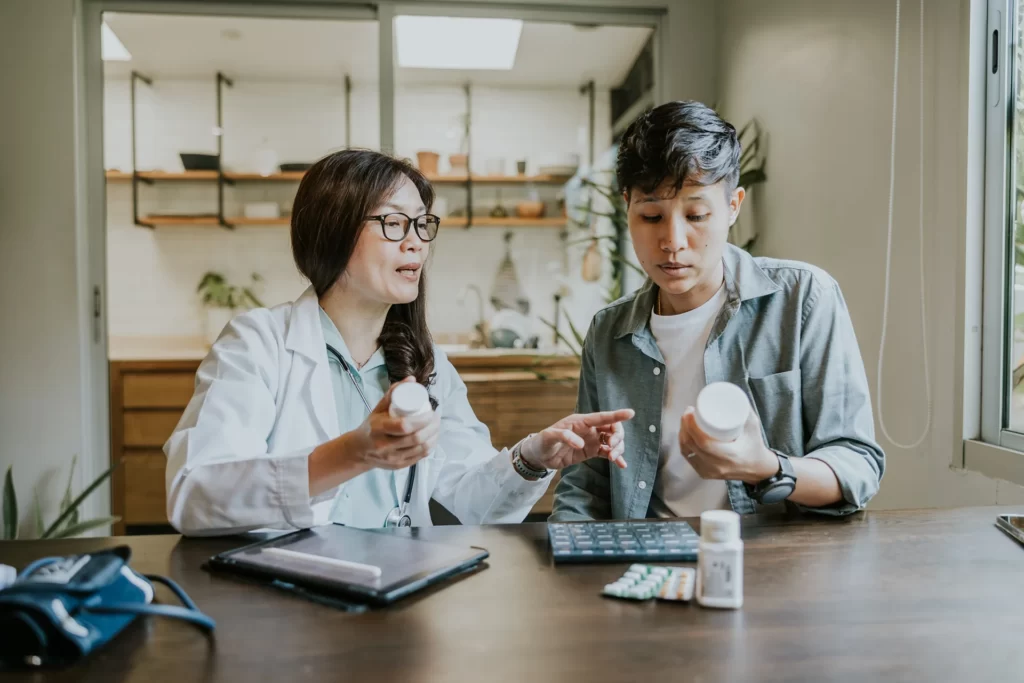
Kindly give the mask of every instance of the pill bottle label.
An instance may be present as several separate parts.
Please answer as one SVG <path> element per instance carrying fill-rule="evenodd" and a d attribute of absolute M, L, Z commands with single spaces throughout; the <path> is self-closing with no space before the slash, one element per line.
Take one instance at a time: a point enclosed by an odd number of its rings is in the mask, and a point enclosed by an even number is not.
<path fill-rule="evenodd" d="M 711 598 L 732 599 L 736 593 L 736 586 L 734 580 L 734 553 L 725 553 L 724 556 L 715 557 L 713 553 L 703 565 L 704 573 L 702 591 L 704 597 Z"/>

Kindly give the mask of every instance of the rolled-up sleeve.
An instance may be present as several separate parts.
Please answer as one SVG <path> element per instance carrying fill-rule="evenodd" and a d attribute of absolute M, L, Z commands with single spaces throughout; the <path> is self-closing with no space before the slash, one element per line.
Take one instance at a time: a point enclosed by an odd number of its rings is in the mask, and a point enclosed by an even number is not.
<path fill-rule="evenodd" d="M 498 451 L 492 446 L 488 428 L 476 417 L 468 401 L 466 385 L 444 353 L 437 352 L 437 370 L 448 390 L 438 408 L 441 414 L 441 428 L 436 455 L 443 463 L 432 497 L 466 525 L 521 523 L 550 485 L 551 477 L 535 481 L 526 480 L 514 470 L 508 447 Z"/>
<path fill-rule="evenodd" d="M 184 535 L 201 536 L 230 534 L 264 528 L 285 529 L 307 528 L 313 524 L 312 504 L 333 496 L 334 490 L 311 499 L 308 486 L 308 457 L 316 444 L 284 453 L 268 453 L 268 439 L 276 420 L 275 387 L 276 350 L 267 347 L 266 337 L 260 332 L 267 324 L 257 322 L 258 310 L 234 318 L 197 371 L 195 392 L 170 438 L 165 442 L 167 513 L 171 525 Z"/>
<path fill-rule="evenodd" d="M 801 367 L 804 423 L 808 431 L 805 447 L 805 456 L 823 461 L 834 471 L 841 489 L 844 500 L 829 506 L 814 508 L 798 505 L 799 509 L 830 515 L 847 515 L 862 509 L 878 491 L 885 467 L 885 454 L 875 439 L 873 414 L 868 383 L 858 344 L 846 304 L 837 283 L 827 276 L 815 275 L 809 296 L 804 303 L 801 330 Z"/>

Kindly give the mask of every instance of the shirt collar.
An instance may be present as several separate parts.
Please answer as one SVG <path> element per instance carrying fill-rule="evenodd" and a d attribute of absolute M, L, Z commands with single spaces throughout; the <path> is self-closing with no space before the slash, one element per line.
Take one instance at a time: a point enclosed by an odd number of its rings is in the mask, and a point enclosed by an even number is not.
<path fill-rule="evenodd" d="M 728 243 L 723 254 L 725 287 L 728 301 L 745 301 L 771 294 L 782 289 L 764 271 L 749 253 Z M 629 306 L 627 313 L 621 318 L 614 334 L 615 338 L 639 334 L 647 327 L 658 293 L 658 286 L 649 278 L 637 292 Z"/>

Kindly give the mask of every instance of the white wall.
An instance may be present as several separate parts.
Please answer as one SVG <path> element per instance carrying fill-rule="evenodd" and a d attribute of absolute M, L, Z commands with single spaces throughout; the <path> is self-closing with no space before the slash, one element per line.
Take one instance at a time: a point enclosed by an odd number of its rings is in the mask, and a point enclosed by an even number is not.
<path fill-rule="evenodd" d="M 14 478 L 23 522 L 29 518 L 37 494 L 48 512 L 57 504 L 74 453 L 90 459 L 82 399 L 84 367 L 82 348 L 91 342 L 80 324 L 79 247 L 76 230 L 74 48 L 71 0 L 8 0 L 0 4 L 0 90 L 5 94 L 0 111 L 0 129 L 3 141 L 0 157 L 0 313 L 4 321 L 0 326 L 0 472 L 14 464 Z"/>
<path fill-rule="evenodd" d="M 139 228 L 132 223 L 130 184 L 110 184 L 108 188 L 108 235 L 109 331 L 112 336 L 202 335 L 204 316 L 194 289 L 204 271 L 224 271 L 234 281 L 245 281 L 254 270 L 264 276 L 263 297 L 268 305 L 294 299 L 305 287 L 292 262 L 287 226 L 241 227 L 231 232 L 220 228 L 178 227 Z M 344 94 L 341 85 L 237 82 L 224 93 L 224 164 L 232 170 L 256 170 L 258 150 L 265 145 L 274 150 L 281 161 L 307 161 L 344 146 Z M 514 173 L 516 160 L 526 158 L 528 173 L 569 154 L 586 160 L 587 100 L 572 89 L 500 89 L 477 87 L 472 92 L 474 171 L 484 173 L 489 159 L 504 158 L 504 172 Z M 154 81 L 152 88 L 139 84 L 137 92 L 139 169 L 181 170 L 178 151 L 214 152 L 215 88 L 210 81 Z M 469 332 L 476 321 L 475 299 L 466 307 L 455 303 L 464 285 L 476 283 L 487 297 L 504 252 L 503 228 L 447 229 L 435 244 L 429 294 L 430 325 L 436 334 Z M 462 88 L 401 88 L 396 93 L 396 154 L 414 159 L 421 149 L 441 152 L 445 171 L 448 155 L 459 150 L 465 99 Z M 525 228 L 514 230 L 513 258 L 532 311 L 550 320 L 553 316 L 553 294 L 560 284 L 551 271 L 562 264 L 564 251 L 559 228 Z M 131 170 L 129 81 L 109 80 L 105 89 L 105 167 Z M 216 188 L 211 183 L 164 183 L 140 188 L 140 213 L 216 211 Z M 352 145 L 375 148 L 379 145 L 378 93 L 374 87 L 355 84 L 353 91 Z M 226 190 L 226 214 L 240 215 L 244 200 L 273 200 L 289 211 L 296 184 L 245 183 Z M 575 278 L 574 297 L 565 301 L 583 325 L 601 301 L 600 290 Z M 599 152 L 610 143 L 608 91 L 598 92 L 596 144 Z M 489 210 L 498 200 L 495 187 L 475 187 L 474 210 Z M 527 197 L 525 186 L 504 186 L 500 202 L 512 213 L 516 200 Z M 463 188 L 438 186 L 450 209 L 466 206 Z M 555 186 L 537 186 L 552 215 L 556 208 Z M 570 269 L 577 274 L 580 248 L 571 249 Z M 538 322 L 534 330 L 547 340 L 546 328 Z"/>
<path fill-rule="evenodd" d="M 767 183 L 760 188 L 755 211 L 761 230 L 760 253 L 809 261 L 826 269 L 840 282 L 850 310 L 874 393 L 879 356 L 886 245 L 895 8 L 894 0 L 846 2 L 729 0 L 721 6 L 721 97 L 726 114 L 739 123 L 758 116 L 769 136 Z M 960 0 L 928 0 L 925 17 L 924 205 L 927 330 L 934 410 L 931 428 L 923 445 L 912 451 L 897 449 L 878 432 L 888 456 L 886 475 L 873 507 L 937 507 L 1024 501 L 1024 490 L 1010 484 L 949 469 L 960 440 L 957 424 L 963 420 L 955 396 L 957 318 L 955 309 L 957 257 L 964 244 L 962 171 L 966 85 L 966 26 L 962 20 Z M 911 443 L 925 426 L 926 412 L 919 306 L 918 229 L 918 3 L 903 3 L 892 286 L 882 394 L 885 422 L 893 439 Z"/>

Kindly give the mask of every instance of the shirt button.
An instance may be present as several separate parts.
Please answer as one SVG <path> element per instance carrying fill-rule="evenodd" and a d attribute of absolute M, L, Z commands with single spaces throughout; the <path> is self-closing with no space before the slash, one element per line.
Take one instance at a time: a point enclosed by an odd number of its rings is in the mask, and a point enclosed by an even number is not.
<path fill-rule="evenodd" d="M 657 428 L 656 427 L 656 426 L 652 424 L 650 425 L 649 426 L 649 432 L 654 433 L 655 433 Z"/>
<path fill-rule="evenodd" d="M 646 488 L 646 482 L 644 481 L 640 481 L 638 484 L 638 488 L 639 488 L 642 490 Z"/>
<path fill-rule="evenodd" d="M 656 376 L 660 375 L 661 374 L 661 370 L 660 367 L 655 367 L 653 370 L 653 374 Z"/>

